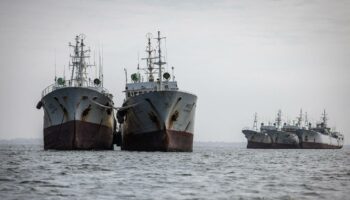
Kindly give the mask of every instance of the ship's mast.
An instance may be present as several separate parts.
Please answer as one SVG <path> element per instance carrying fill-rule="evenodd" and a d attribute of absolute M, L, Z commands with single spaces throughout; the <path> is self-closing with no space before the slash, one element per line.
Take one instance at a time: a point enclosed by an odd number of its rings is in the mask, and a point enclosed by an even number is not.
<path fill-rule="evenodd" d="M 255 112 L 254 116 L 253 129 L 253 130 L 257 131 L 258 130 L 257 125 L 257 113 Z"/>
<path fill-rule="evenodd" d="M 324 111 L 322 115 L 322 121 L 325 127 L 327 126 L 327 120 L 328 120 L 325 108 Z"/>
<path fill-rule="evenodd" d="M 71 55 L 72 63 L 71 61 L 70 65 L 72 68 L 71 81 L 70 85 L 71 84 L 72 86 L 73 82 L 77 83 L 77 86 L 83 86 L 85 82 L 87 82 L 86 72 L 86 68 L 91 65 L 89 65 L 85 62 L 85 58 L 89 58 L 90 57 L 87 53 L 91 51 L 89 50 L 84 50 L 85 45 L 84 42 L 85 36 L 81 34 L 81 35 L 75 37 L 76 42 L 75 45 L 69 44 L 69 46 L 74 48 L 74 55 Z M 75 70 L 76 72 L 75 78 L 74 79 L 74 74 Z"/>
<path fill-rule="evenodd" d="M 282 114 L 281 110 L 279 110 L 277 116 L 276 121 L 277 129 L 279 129 L 281 125 L 282 119 L 281 120 Z"/>
<path fill-rule="evenodd" d="M 127 85 L 128 81 L 127 70 L 128 69 L 124 68 L 125 76 L 125 80 Z"/>
<path fill-rule="evenodd" d="M 102 79 L 102 59 L 101 54 L 101 50 L 99 47 L 99 55 L 98 60 L 99 58 L 98 62 L 99 74 L 99 76 L 98 76 L 101 81 Z"/>
<path fill-rule="evenodd" d="M 298 119 L 298 124 L 297 124 L 300 128 L 302 125 L 302 117 L 303 119 L 302 115 L 303 117 L 302 109 L 300 109 L 300 113 Z"/>
<path fill-rule="evenodd" d="M 155 64 L 159 66 L 158 71 L 159 90 L 162 90 L 162 65 L 166 64 L 166 62 L 162 62 L 161 47 L 161 40 L 166 38 L 164 37 L 160 37 L 160 31 L 158 31 L 158 36 L 159 37 L 155 38 L 158 42 L 158 62 L 154 63 Z"/>
<path fill-rule="evenodd" d="M 76 44 L 74 45 L 73 46 L 70 42 L 69 45 L 70 47 L 74 48 L 74 53 L 73 57 L 71 54 L 70 56 L 72 60 L 72 62 L 68 65 L 72 67 L 71 80 L 70 85 L 72 85 L 74 81 L 74 72 L 77 65 L 78 64 L 76 60 L 78 57 L 79 52 L 78 49 L 79 42 L 79 38 L 77 35 L 75 39 L 76 40 Z"/>
<path fill-rule="evenodd" d="M 305 118 L 304 119 L 305 123 L 305 127 L 308 127 L 308 115 L 306 111 L 305 113 Z"/>
<path fill-rule="evenodd" d="M 99 73 L 99 78 L 101 82 L 101 86 L 103 87 L 103 82 L 104 82 L 103 78 L 104 80 L 103 73 L 103 64 L 104 66 L 103 57 L 103 45 L 101 49 L 102 53 L 100 55 L 100 61 L 99 65 L 100 63 L 99 70 L 100 70 Z"/>
<path fill-rule="evenodd" d="M 147 68 L 149 72 L 148 71 L 149 75 L 148 80 L 149 82 L 153 82 L 154 81 L 153 72 L 154 67 L 153 69 L 152 54 L 153 50 L 151 44 L 151 40 L 152 36 L 149 32 L 149 34 L 147 34 L 147 38 L 148 42 L 147 46 L 146 51 L 148 55 L 147 59 L 146 57 L 147 64 Z"/>
<path fill-rule="evenodd" d="M 78 75 L 77 73 L 78 85 L 81 86 L 82 86 L 83 82 L 85 77 L 84 78 L 84 73 L 83 73 L 85 68 L 84 55 L 84 46 L 85 46 L 83 42 L 83 38 L 81 38 L 80 47 L 80 56 L 78 68 Z"/>

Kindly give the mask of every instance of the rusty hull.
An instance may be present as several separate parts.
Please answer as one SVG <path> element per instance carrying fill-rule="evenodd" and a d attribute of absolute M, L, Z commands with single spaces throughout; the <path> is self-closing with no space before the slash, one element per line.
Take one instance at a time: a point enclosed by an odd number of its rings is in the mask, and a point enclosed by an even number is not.
<path fill-rule="evenodd" d="M 137 105 L 132 107 L 131 107 L 124 112 L 118 112 L 120 121 L 122 124 L 122 150 L 153 151 L 175 151 L 190 152 L 192 151 L 195 115 L 196 103 L 197 97 L 194 95 L 189 93 L 178 91 L 155 91 L 128 98 L 124 106 L 133 105 Z"/>
<path fill-rule="evenodd" d="M 298 149 L 296 148 L 305 149 L 340 149 L 344 146 L 342 144 L 336 143 L 333 140 L 333 144 L 325 142 L 329 142 L 329 137 L 331 136 L 323 135 L 320 133 L 310 131 L 302 130 L 302 133 L 297 134 L 299 138 L 298 141 L 300 142 L 296 143 L 276 142 L 276 133 L 278 137 L 278 132 L 271 132 L 267 134 L 262 134 L 255 131 L 246 130 L 241 131 L 244 133 L 248 141 L 247 148 L 262 149 Z M 308 137 L 310 141 L 305 141 L 306 136 L 310 136 Z M 288 134 L 293 134 L 292 132 Z M 257 137 L 252 137 L 255 135 Z"/>
<path fill-rule="evenodd" d="M 299 145 L 285 144 L 272 144 L 257 142 L 248 141 L 247 146 L 247 148 L 260 149 L 294 149 L 298 148 L 305 149 L 340 149 L 343 147 L 341 146 L 333 145 L 321 143 L 309 142 L 303 142 Z"/>
<path fill-rule="evenodd" d="M 139 151 L 165 151 L 186 152 L 192 152 L 193 148 L 193 134 L 191 133 L 179 131 L 169 130 L 165 130 L 163 131 L 157 131 L 138 134 L 126 134 L 123 140 L 122 150 Z"/>
<path fill-rule="evenodd" d="M 259 132 L 251 130 L 242 130 L 243 133 L 246 137 L 248 142 L 247 144 L 247 148 L 264 149 L 291 149 L 300 148 L 299 141 L 296 135 L 294 136 L 296 137 L 290 137 L 291 133 L 278 131 L 272 131 L 264 133 Z"/>
<path fill-rule="evenodd" d="M 106 95 L 97 90 L 83 87 L 64 87 L 66 88 L 57 89 L 43 97 L 41 101 L 44 112 L 44 149 L 67 150 L 113 149 L 113 133 L 116 128 L 116 123 L 114 119 L 114 112 L 108 108 L 102 107 L 92 102 L 95 101 L 106 106 L 113 105 L 113 101 Z"/>
<path fill-rule="evenodd" d="M 70 121 L 63 124 L 49 127 L 44 129 L 44 149 L 46 150 L 50 149 L 61 150 L 111 150 L 113 149 L 113 139 L 112 128 L 97 124 L 81 121 Z"/>
<path fill-rule="evenodd" d="M 271 143 L 267 143 L 257 142 L 248 141 L 247 146 L 247 148 L 260 148 L 267 149 L 272 147 L 272 144 Z"/>
<path fill-rule="evenodd" d="M 256 142 L 248 141 L 247 148 L 260 149 L 293 149 L 300 148 L 299 145 L 295 144 L 284 144 L 272 143 L 268 143 Z"/>

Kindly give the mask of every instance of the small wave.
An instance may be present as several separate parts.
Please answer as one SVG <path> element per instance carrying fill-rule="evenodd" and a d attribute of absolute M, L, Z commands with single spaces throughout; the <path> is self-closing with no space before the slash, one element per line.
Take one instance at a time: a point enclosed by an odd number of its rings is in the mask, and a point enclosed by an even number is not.
<path fill-rule="evenodd" d="M 5 161 L 0 175 L 0 199 L 48 199 L 53 198 L 72 199 L 83 198 L 88 200 L 97 199 L 165 199 L 236 199 L 347 199 L 333 197 L 342 197 L 348 193 L 350 180 L 349 160 L 344 152 L 350 152 L 350 148 L 329 156 L 331 151 L 300 151 L 297 155 L 292 151 L 257 151 L 223 148 L 219 146 L 204 146 L 190 154 L 151 152 L 126 152 L 122 151 L 108 152 L 40 151 L 28 151 L 23 147 L 8 150 L 17 152 L 18 156 Z M 5 150 L 4 155 L 9 155 Z M 24 163 L 20 161 L 28 160 Z"/>
<path fill-rule="evenodd" d="M 6 178 L 0 178 L 0 181 L 6 182 L 4 181 L 8 182 L 6 181 L 12 181 L 12 179 Z"/>
<path fill-rule="evenodd" d="M 47 187 L 52 188 L 50 187 L 55 188 L 69 188 L 69 186 L 65 185 L 50 184 L 46 184 L 41 186 L 42 187 Z"/>
<path fill-rule="evenodd" d="M 303 195 L 308 196 L 314 196 L 312 197 L 316 196 L 320 196 L 320 194 L 316 192 L 306 192 L 302 193 Z"/>
<path fill-rule="evenodd" d="M 27 180 L 19 182 L 21 184 L 49 184 L 49 182 L 38 180 Z"/>
<path fill-rule="evenodd" d="M 192 174 L 187 173 L 184 173 L 180 174 L 180 176 L 192 176 Z"/>

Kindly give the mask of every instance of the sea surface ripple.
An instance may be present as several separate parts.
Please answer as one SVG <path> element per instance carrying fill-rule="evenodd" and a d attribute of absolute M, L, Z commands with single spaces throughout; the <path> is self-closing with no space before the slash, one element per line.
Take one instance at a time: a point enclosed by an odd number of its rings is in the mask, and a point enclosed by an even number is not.
<path fill-rule="evenodd" d="M 196 143 L 193 153 L 135 152 L 126 152 L 118 150 L 110 151 L 44 151 L 41 145 L 0 145 L 0 199 L 4 200 L 11 199 L 334 199 L 348 199 L 350 195 L 350 148 L 346 147 L 339 150 L 305 150 L 301 149 L 287 150 L 262 150 L 246 149 L 244 145 L 212 143 Z"/>

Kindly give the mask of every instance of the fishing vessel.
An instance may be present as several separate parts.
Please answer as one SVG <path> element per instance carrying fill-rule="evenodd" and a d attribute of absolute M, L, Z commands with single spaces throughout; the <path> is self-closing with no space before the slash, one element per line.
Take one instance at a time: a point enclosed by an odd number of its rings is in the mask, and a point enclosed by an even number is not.
<path fill-rule="evenodd" d="M 284 123 L 282 128 L 281 126 L 282 122 L 282 114 L 281 110 L 279 110 L 277 116 L 275 126 L 276 124 L 276 128 L 277 129 L 268 131 L 269 136 L 271 137 L 272 143 L 272 147 L 277 149 L 286 149 L 299 148 L 299 139 L 297 135 L 296 136 L 296 131 L 300 128 L 296 125 L 288 123 Z"/>
<path fill-rule="evenodd" d="M 334 131 L 333 131 L 328 127 L 327 126 L 327 119 L 328 121 L 327 115 L 325 109 L 323 113 L 322 112 L 321 123 L 316 123 L 316 127 L 312 127 L 312 125 L 310 122 L 307 129 L 302 129 L 298 131 L 298 134 L 300 141 L 301 148 L 308 149 L 339 149 L 343 147 L 344 140 L 344 136 L 338 132 Z"/>
<path fill-rule="evenodd" d="M 253 127 L 251 128 L 244 128 L 242 131 L 245 136 L 247 139 L 247 148 L 272 148 L 272 142 L 271 138 L 268 134 L 268 131 L 275 130 L 276 130 L 276 127 L 271 125 L 264 125 L 264 123 L 261 123 L 260 130 L 260 132 L 258 129 L 257 122 L 257 113 L 255 113 L 254 118 Z"/>
<path fill-rule="evenodd" d="M 87 68 L 97 66 L 87 63 L 90 56 L 90 49 L 86 48 L 84 41 L 86 36 L 81 34 L 75 37 L 75 44 L 68 44 L 73 50 L 73 54 L 70 55 L 70 79 L 66 80 L 64 76 L 60 78 L 55 77 L 55 82 L 43 90 L 41 99 L 37 105 L 38 109 L 43 108 L 44 112 L 44 149 L 69 150 L 113 149 L 113 135 L 116 128 L 116 122 L 114 115 L 112 95 L 103 86 L 103 79 L 101 57 L 99 67 L 99 77 L 94 79 L 88 76 Z"/>
<path fill-rule="evenodd" d="M 260 132 L 257 129 L 257 116 L 255 113 L 253 128 L 253 130 L 249 129 L 243 129 L 242 131 L 247 139 L 247 148 L 262 148 L 271 149 L 294 148 L 299 148 L 299 139 L 297 135 L 293 132 L 295 127 L 285 123 L 283 127 L 281 127 L 282 120 L 281 118 L 282 114 L 280 110 L 277 115 L 276 121 L 273 125 L 267 124 L 269 125 L 264 125 L 264 123 L 261 123 Z"/>
<path fill-rule="evenodd" d="M 143 59 L 147 62 L 144 70 L 146 75 L 145 80 L 141 75 L 138 68 L 138 73 L 131 74 L 132 82 L 126 82 L 125 92 L 126 97 L 122 107 L 128 109 L 122 109 L 117 112 L 117 117 L 118 121 L 121 125 L 121 150 L 152 151 L 178 151 L 191 152 L 193 149 L 193 142 L 196 106 L 197 96 L 188 92 L 179 90 L 177 82 L 174 78 L 174 72 L 171 77 L 169 72 L 164 73 L 165 59 L 162 55 L 161 42 L 165 38 L 161 36 L 159 31 L 156 39 L 157 43 L 157 49 L 153 48 L 151 42 L 152 38 L 152 34 L 147 34 L 147 48 L 146 46 L 147 57 Z"/>

